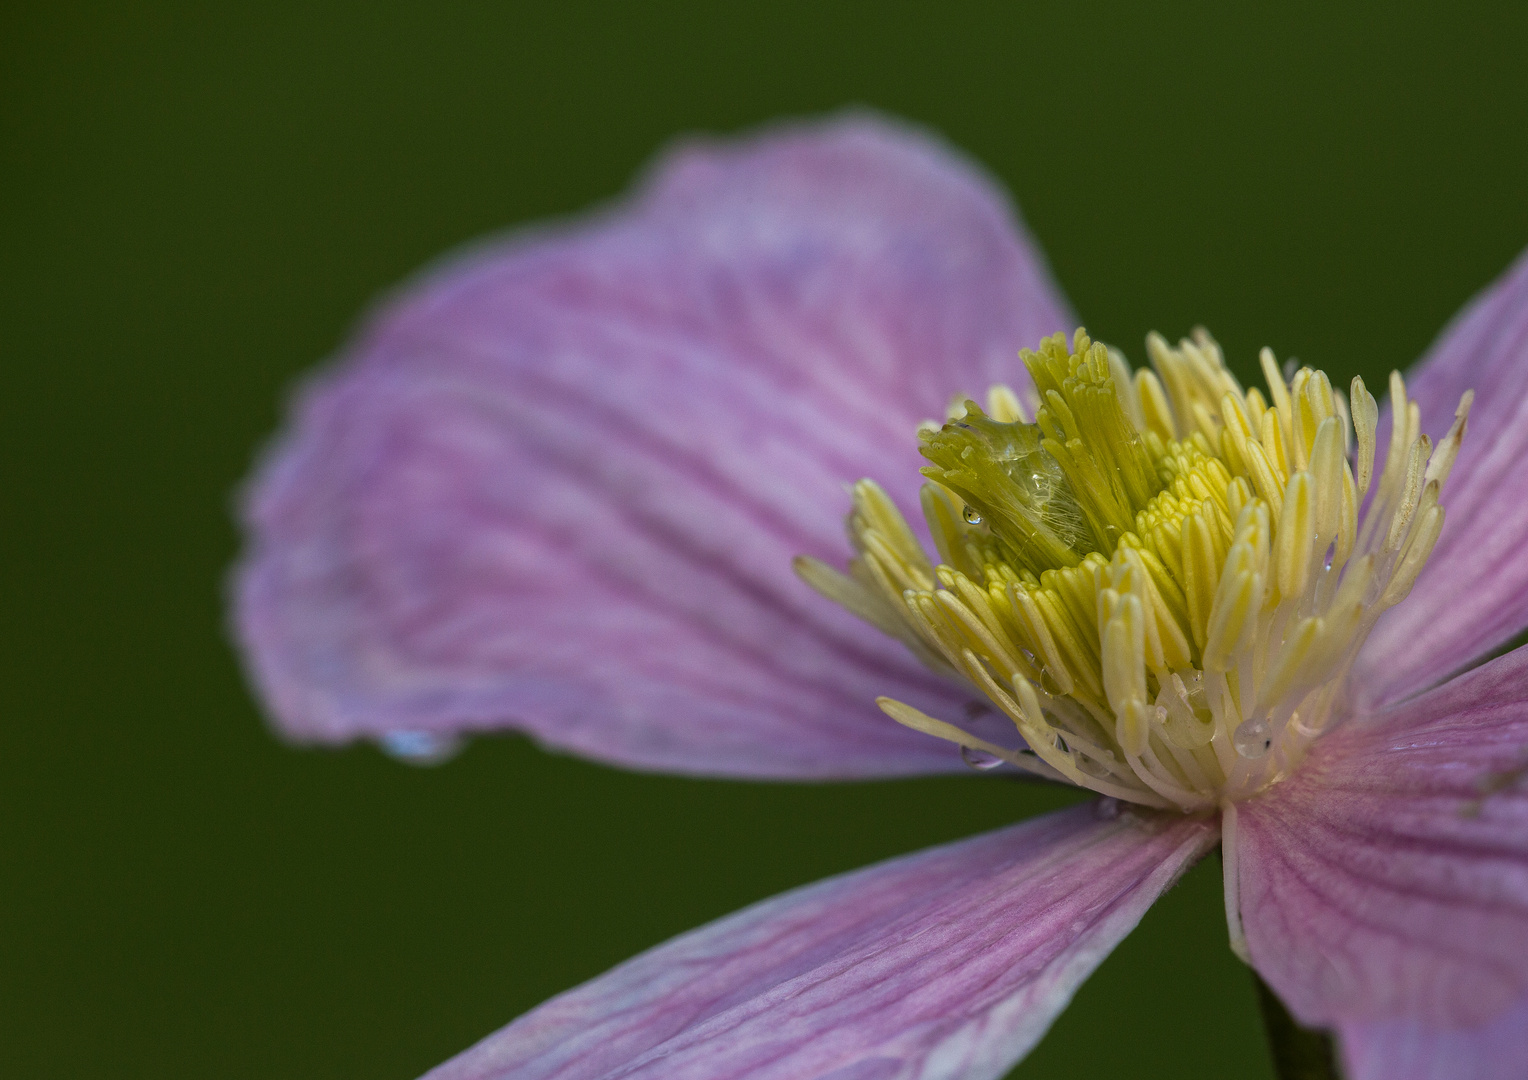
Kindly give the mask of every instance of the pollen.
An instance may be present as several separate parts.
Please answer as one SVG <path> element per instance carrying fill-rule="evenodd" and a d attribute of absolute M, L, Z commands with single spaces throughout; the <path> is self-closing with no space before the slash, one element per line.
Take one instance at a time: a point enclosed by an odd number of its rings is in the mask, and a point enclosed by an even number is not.
<path fill-rule="evenodd" d="M 1397 372 L 1390 376 L 1392 433 L 1383 461 L 1376 461 L 1378 404 L 1358 377 L 1345 397 L 1321 371 L 1303 366 L 1287 378 L 1269 349 L 1259 359 L 1268 391 L 1241 388 L 1212 338 L 1201 329 L 1174 347 L 1155 333 L 1146 341 L 1150 367 L 1133 371 L 1123 356 L 1078 330 L 1069 343 L 1060 333 L 1021 353 L 1037 393 L 1032 417 L 1011 387 L 993 386 L 983 402 L 957 397 L 944 424 L 928 420 L 918 430 L 926 480 L 919 500 L 938 559 L 932 558 L 884 490 L 868 478 L 855 484 L 848 529 L 855 551 L 846 574 L 804 556 L 795 569 L 814 589 L 905 644 L 927 666 L 983 695 L 1015 725 L 1023 746 L 1002 746 L 887 697 L 878 704 L 895 721 L 1026 771 L 1139 804 L 1191 812 L 1235 804 L 1290 774 L 1311 742 L 1343 716 L 1346 675 L 1378 616 L 1406 598 L 1438 539 L 1445 513 L 1438 499 L 1463 437 L 1472 394 L 1466 393 L 1444 440 L 1433 446 Z"/>

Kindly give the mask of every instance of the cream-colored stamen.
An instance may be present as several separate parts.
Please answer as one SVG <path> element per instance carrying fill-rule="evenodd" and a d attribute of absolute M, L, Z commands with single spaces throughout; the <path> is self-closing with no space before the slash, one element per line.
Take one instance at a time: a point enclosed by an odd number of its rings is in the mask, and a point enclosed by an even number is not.
<path fill-rule="evenodd" d="M 958 398 L 945 425 L 927 422 L 918 429 L 929 477 L 920 501 L 940 561 L 932 561 L 884 490 L 867 479 L 855 484 L 849 530 L 856 551 L 846 575 L 814 559 L 797 559 L 797 570 L 813 588 L 904 643 L 929 667 L 982 693 L 1013 721 L 1026 747 L 1010 751 L 888 698 L 880 703 L 893 720 L 1025 770 L 1145 805 L 1196 811 L 1234 804 L 1285 776 L 1338 712 L 1345 674 L 1379 614 L 1407 596 L 1443 528 L 1440 494 L 1464 436 L 1471 395 L 1465 394 L 1448 435 L 1434 449 L 1398 373 L 1390 378 L 1394 434 L 1376 479 L 1378 404 L 1358 378 L 1346 397 L 1318 370 L 1303 367 L 1287 380 L 1269 349 L 1259 356 L 1268 391 L 1244 390 L 1226 368 L 1219 346 L 1202 330 L 1173 347 L 1155 333 L 1146 342 L 1152 368 L 1131 373 L 1125 358 L 1077 332 L 1070 344 L 1059 334 L 1022 355 L 1038 393 L 1032 423 L 1018 394 L 1003 385 L 988 389 L 985 408 Z"/>

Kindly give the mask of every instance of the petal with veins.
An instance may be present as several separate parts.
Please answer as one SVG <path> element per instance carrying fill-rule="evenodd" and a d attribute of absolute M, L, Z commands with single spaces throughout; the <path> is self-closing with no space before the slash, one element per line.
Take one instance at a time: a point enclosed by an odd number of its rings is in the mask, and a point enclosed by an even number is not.
<path fill-rule="evenodd" d="M 1350 1080 L 1492 1080 L 1528 1076 L 1528 997 L 1524 997 L 1494 1020 L 1475 1028 L 1435 1029 L 1416 1022 L 1391 1021 L 1345 1025 L 1343 1041 L 1344 1075 Z"/>
<path fill-rule="evenodd" d="M 1004 197 L 973 167 L 928 136 L 884 120 L 851 116 L 824 124 L 777 128 L 747 141 L 687 144 L 664 158 L 636 198 L 594 220 L 481 248 L 404 291 L 366 328 L 341 362 L 302 391 L 289 429 L 269 452 L 245 500 L 251 543 L 236 576 L 236 629 L 281 729 L 298 740 L 338 741 L 393 732 L 526 729 L 549 744 L 625 765 L 707 774 L 786 777 L 868 776 L 962 769 L 956 754 L 881 717 L 873 700 L 885 693 L 949 716 L 965 701 L 880 634 L 814 596 L 790 570 L 797 553 L 840 561 L 846 481 L 872 473 L 900 478 L 903 508 L 916 506 L 916 423 L 941 413 L 950 394 L 1018 376 L 1017 349 L 1071 323 Z"/>
<path fill-rule="evenodd" d="M 1242 922 L 1253 963 L 1302 1023 L 1345 1030 L 1376 1032 L 1388 1024 L 1444 1034 L 1489 1026 L 1528 992 L 1528 741 L 1528 650 L 1520 649 L 1379 715 L 1349 722 L 1318 741 L 1294 776 L 1238 808 L 1237 847 Z"/>
<path fill-rule="evenodd" d="M 428 1080 L 730 1080 L 984 1080 L 1001 1076 L 1035 1044 L 1084 979 L 1139 920 L 1146 907 L 1217 839 L 1214 822 L 1171 815 L 1105 814 L 1091 803 L 968 840 L 911 855 L 784 894 L 666 943 L 545 1004 L 428 1074 Z"/>
<path fill-rule="evenodd" d="M 1358 698 L 1371 706 L 1393 701 L 1434 684 L 1483 657 L 1528 627 L 1528 501 L 1522 494 L 1528 486 L 1528 255 L 1526 251 L 1503 277 L 1468 305 L 1443 333 L 1407 380 L 1408 396 L 1420 405 L 1424 429 L 1436 440 L 1447 431 L 1462 393 L 1473 388 L 1475 395 L 1462 448 L 1440 500 L 1446 511 L 1444 530 L 1409 598 L 1381 619 L 1362 653 L 1354 678 Z"/>

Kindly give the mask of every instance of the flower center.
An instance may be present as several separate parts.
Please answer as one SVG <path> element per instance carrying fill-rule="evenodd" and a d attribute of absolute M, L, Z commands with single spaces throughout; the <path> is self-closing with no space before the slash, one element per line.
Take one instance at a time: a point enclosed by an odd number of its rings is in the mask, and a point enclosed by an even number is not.
<path fill-rule="evenodd" d="M 1346 675 L 1377 617 L 1408 594 L 1440 534 L 1444 515 L 1437 496 L 1459 450 L 1472 395 L 1464 395 L 1448 434 L 1434 449 L 1398 373 L 1389 379 L 1395 429 L 1382 468 L 1375 478 L 1377 403 L 1358 377 L 1346 399 L 1321 371 L 1301 367 L 1287 382 L 1269 349 L 1260 355 L 1269 395 L 1238 385 L 1214 340 L 1201 330 L 1174 348 L 1155 333 L 1146 341 L 1152 368 L 1132 372 L 1123 357 L 1077 330 L 1069 347 L 1060 333 L 1021 355 L 1040 397 L 1032 423 L 1011 388 L 992 387 L 985 408 L 959 398 L 943 427 L 928 421 L 918 431 L 927 465 L 920 503 L 940 559 L 934 564 L 882 488 L 867 479 L 856 484 L 849 529 L 857 553 L 846 576 L 813 559 L 797 559 L 797 570 L 816 590 L 905 643 L 925 664 L 978 690 L 1016 725 L 1026 747 L 1009 750 L 889 698 L 878 702 L 893 719 L 985 757 L 1141 804 L 1194 811 L 1247 798 L 1287 775 L 1340 710 Z"/>

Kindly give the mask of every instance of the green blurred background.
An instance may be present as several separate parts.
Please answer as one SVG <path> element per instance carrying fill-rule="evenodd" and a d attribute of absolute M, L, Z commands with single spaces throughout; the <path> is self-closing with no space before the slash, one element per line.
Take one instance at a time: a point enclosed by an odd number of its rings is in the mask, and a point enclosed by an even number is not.
<path fill-rule="evenodd" d="M 810 788 L 640 777 L 545 754 L 521 739 L 483 739 L 432 771 L 398 765 L 371 748 L 292 750 L 269 735 L 226 641 L 221 582 L 238 545 L 229 506 L 294 377 L 337 347 L 369 299 L 430 258 L 484 232 L 606 201 L 676 132 L 730 129 L 861 102 L 929 123 L 985 163 L 1013 190 L 1089 329 L 1140 356 L 1143 333 L 1209 324 L 1245 372 L 1259 345 L 1371 380 L 1417 356 L 1448 317 L 1528 242 L 1527 8 L 1476 11 L 1312 6 L 1230 14 L 1219 6 L 838 4 L 408 5 L 9 4 L 0 16 L 0 581 L 5 639 L 0 658 L 0 1074 L 30 1077 L 368 1077 L 407 1080 L 552 994 L 672 934 L 797 883 L 1049 809 L 1066 796 L 976 777 Z M 1188 875 L 1081 994 L 1017 1077 L 1269 1076 L 1247 973 L 1228 955 L 1214 860 Z"/>

